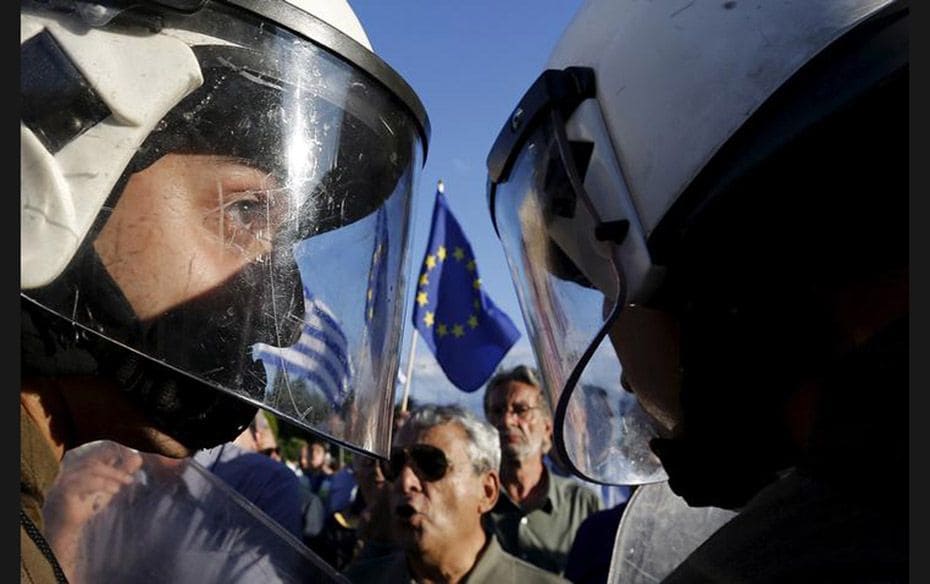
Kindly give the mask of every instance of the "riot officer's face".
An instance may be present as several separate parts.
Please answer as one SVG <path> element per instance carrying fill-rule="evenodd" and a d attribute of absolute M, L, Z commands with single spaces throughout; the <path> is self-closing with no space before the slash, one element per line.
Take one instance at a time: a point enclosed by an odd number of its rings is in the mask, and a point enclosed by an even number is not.
<path fill-rule="evenodd" d="M 146 321 L 213 289 L 233 276 L 247 264 L 270 252 L 276 212 L 273 180 L 265 173 L 238 160 L 219 156 L 168 154 L 130 178 L 117 204 L 94 244 L 96 250 L 114 281 L 118 284 L 139 319 Z"/>
<path fill-rule="evenodd" d="M 680 336 L 677 322 L 672 315 L 666 312 L 637 306 L 626 306 L 610 329 L 609 336 L 622 366 L 624 387 L 635 394 L 643 410 L 651 417 L 661 431 L 671 433 L 681 420 L 681 408 L 679 400 L 681 382 L 679 354 L 680 346 Z"/>

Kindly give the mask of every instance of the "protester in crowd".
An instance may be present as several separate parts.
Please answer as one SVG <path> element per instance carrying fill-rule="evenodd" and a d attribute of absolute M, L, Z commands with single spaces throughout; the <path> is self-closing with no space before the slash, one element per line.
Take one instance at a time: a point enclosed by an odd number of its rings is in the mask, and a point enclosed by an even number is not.
<path fill-rule="evenodd" d="M 536 370 L 522 365 L 498 373 L 488 382 L 484 399 L 485 417 L 500 433 L 502 495 L 489 515 L 492 527 L 504 549 L 544 569 L 558 574 L 564 571 L 567 557 L 579 525 L 591 514 L 601 509 L 601 500 L 596 492 L 574 480 L 550 472 L 543 461 L 551 446 L 552 424 L 551 413 Z"/>
<path fill-rule="evenodd" d="M 319 494 L 322 487 L 327 478 L 334 473 L 333 462 L 328 443 L 320 438 L 312 438 L 301 448 L 299 462 L 303 476 L 307 477 L 307 481 L 312 492 Z"/>
<path fill-rule="evenodd" d="M 376 458 L 358 455 L 353 457 L 352 463 L 358 485 L 357 493 L 349 510 L 349 516 L 352 518 L 357 540 L 352 561 L 356 561 L 385 555 L 398 549 L 391 525 L 392 516 L 389 496 L 390 484 L 385 478 Z"/>
<path fill-rule="evenodd" d="M 354 543 L 350 561 L 354 561 L 384 555 L 397 549 L 391 524 L 391 513 L 388 496 L 390 483 L 386 480 L 380 466 L 374 457 L 355 455 L 351 461 L 352 468 L 357 485 L 351 503 L 339 516 L 343 518 L 353 533 Z M 399 403 L 394 409 L 394 435 L 397 435 L 404 422 L 409 418 L 412 408 L 416 408 L 415 400 L 409 399 L 405 409 Z"/>
<path fill-rule="evenodd" d="M 482 517 L 493 508 L 499 494 L 498 468 L 500 460 L 499 439 L 495 430 L 468 411 L 456 406 L 427 406 L 413 412 L 397 435 L 389 462 L 382 469 L 390 483 L 390 502 L 397 541 L 402 549 L 391 554 L 358 562 L 344 572 L 355 583 L 402 582 L 560 582 L 564 580 L 502 551 L 494 534 L 484 531 Z"/>
<path fill-rule="evenodd" d="M 223 480 L 296 537 L 301 539 L 303 530 L 302 499 L 299 480 L 284 464 L 262 453 L 274 439 L 264 412 L 258 411 L 245 431 L 233 441 L 210 449 L 201 450 L 195 454 L 194 460 Z"/>
<path fill-rule="evenodd" d="M 292 436 L 285 440 L 281 449 L 285 465 L 295 474 L 299 483 L 300 497 L 301 535 L 305 544 L 320 534 L 323 528 L 326 516 L 325 506 L 320 496 L 312 491 L 309 479 L 303 472 L 300 461 L 303 450 L 308 444 L 304 438 Z"/>
<path fill-rule="evenodd" d="M 352 464 L 343 464 L 330 474 L 326 475 L 317 492 L 324 509 L 323 527 L 319 533 L 308 541 L 308 545 L 318 553 L 332 565 L 338 569 L 344 568 L 353 557 L 357 539 L 354 523 L 351 518 L 351 507 L 358 489 Z"/>
<path fill-rule="evenodd" d="M 325 489 L 327 510 L 331 514 L 343 513 L 349 508 L 357 493 L 358 486 L 353 465 L 349 462 L 333 464 L 334 471 L 327 478 L 321 490 Z"/>
<path fill-rule="evenodd" d="M 614 546 L 619 525 L 634 487 L 630 489 L 627 498 L 613 506 L 592 513 L 579 525 L 572 545 L 567 556 L 564 577 L 575 584 L 607 584 L 609 578 L 611 562 L 614 550 Z"/>
<path fill-rule="evenodd" d="M 281 453 L 283 461 L 299 478 L 303 478 L 303 472 L 300 466 L 300 458 L 302 449 L 308 443 L 305 439 L 295 436 L 291 436 L 282 441 L 281 447 Z M 309 483 L 307 485 L 309 489 Z"/>

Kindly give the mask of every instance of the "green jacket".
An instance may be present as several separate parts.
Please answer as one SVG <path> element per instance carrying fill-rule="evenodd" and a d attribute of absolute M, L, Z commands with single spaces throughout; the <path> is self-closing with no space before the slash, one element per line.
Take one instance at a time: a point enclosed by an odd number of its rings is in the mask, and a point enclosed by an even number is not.
<path fill-rule="evenodd" d="M 487 516 L 502 548 L 517 557 L 551 572 L 560 574 L 564 572 L 568 554 L 579 526 L 587 517 L 602 508 L 600 497 L 595 491 L 570 478 L 559 476 L 545 469 L 544 478 L 547 482 L 546 499 L 542 506 L 527 513 L 510 499 L 503 489 L 495 507 Z"/>
<path fill-rule="evenodd" d="M 538 568 L 503 551 L 495 538 L 489 534 L 488 541 L 471 570 L 463 580 L 463 584 L 478 584 L 482 583 L 495 584 L 533 584 L 537 583 L 548 584 L 568 583 L 568 581 L 556 575 Z M 358 584 L 405 584 L 415 581 L 408 570 L 405 552 L 399 551 L 391 554 L 357 562 L 347 568 L 344 574 L 351 582 Z"/>

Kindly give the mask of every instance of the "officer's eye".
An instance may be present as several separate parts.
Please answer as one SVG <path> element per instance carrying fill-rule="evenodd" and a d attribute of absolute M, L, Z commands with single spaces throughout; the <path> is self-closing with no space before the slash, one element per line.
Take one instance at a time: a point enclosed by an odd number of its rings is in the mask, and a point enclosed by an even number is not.
<path fill-rule="evenodd" d="M 256 235 L 264 233 L 269 226 L 270 202 L 264 192 L 256 191 L 234 194 L 235 199 L 225 206 L 224 215 L 228 222 L 227 227 L 232 230 L 244 229 Z"/>
<path fill-rule="evenodd" d="M 231 193 L 224 202 L 220 216 L 220 231 L 224 244 L 232 246 L 244 252 L 251 253 L 265 253 L 270 245 L 272 225 L 273 202 L 266 191 L 256 191 Z"/>

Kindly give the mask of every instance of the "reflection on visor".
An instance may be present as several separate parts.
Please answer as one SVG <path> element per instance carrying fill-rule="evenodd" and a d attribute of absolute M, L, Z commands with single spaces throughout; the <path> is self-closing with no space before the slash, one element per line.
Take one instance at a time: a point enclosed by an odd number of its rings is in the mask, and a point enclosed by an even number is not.
<path fill-rule="evenodd" d="M 253 346 L 253 358 L 264 363 L 269 381 L 264 400 L 267 405 L 287 405 L 298 418 L 306 418 L 310 412 L 343 406 L 349 391 L 352 374 L 352 367 L 349 359 L 347 339 L 336 317 L 328 306 L 304 287 L 304 316 L 300 337 L 294 345 L 282 348 L 259 343 Z M 314 394 L 321 399 L 298 405 L 302 395 L 311 401 Z"/>
<path fill-rule="evenodd" d="M 70 581 L 132 584 L 139 582 L 206 583 L 300 582 L 342 582 L 335 570 L 314 554 L 295 537 L 194 459 L 175 459 L 139 452 L 110 441 L 97 441 L 66 452 L 59 475 L 49 492 L 42 512 L 55 553 L 65 561 L 63 567 Z M 128 484 L 115 478 L 128 475 Z"/>
<path fill-rule="evenodd" d="M 314 207 L 299 228 L 304 237 L 344 225 L 370 213 L 392 192 L 414 148 L 411 131 L 402 131 L 410 122 L 389 100 L 372 92 L 367 81 L 353 78 L 356 74 L 344 68 L 303 65 L 312 71 L 297 83 L 285 77 L 286 65 L 301 66 L 293 57 L 282 64 L 252 50 L 232 47 L 204 46 L 193 48 L 202 66 L 204 85 L 183 101 L 160 123 L 134 159 L 133 170 L 140 170 L 168 152 L 220 155 L 243 161 L 265 172 L 284 188 L 301 189 L 300 200 Z M 379 104 L 368 101 L 379 98 L 384 101 Z"/>
<path fill-rule="evenodd" d="M 663 480 L 666 476 L 647 443 L 656 433 L 633 395 L 621 388 L 619 359 L 604 335 L 624 297 L 617 260 L 609 255 L 609 248 L 590 241 L 598 221 L 579 193 L 564 158 L 569 147 L 560 145 L 551 121 L 530 134 L 515 161 L 507 181 L 494 186 L 495 220 L 508 260 L 528 330 L 555 412 L 555 442 L 577 473 L 593 481 L 611 484 L 640 484 Z"/>

